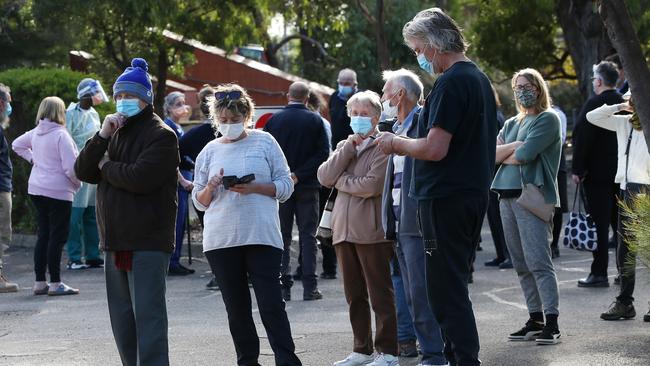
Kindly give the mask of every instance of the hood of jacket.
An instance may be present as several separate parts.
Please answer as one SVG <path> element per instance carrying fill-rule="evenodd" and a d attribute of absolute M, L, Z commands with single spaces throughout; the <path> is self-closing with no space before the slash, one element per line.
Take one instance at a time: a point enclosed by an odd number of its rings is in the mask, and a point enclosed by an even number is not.
<path fill-rule="evenodd" d="M 58 129 L 65 128 L 65 126 L 58 123 L 45 118 L 40 120 L 35 130 L 38 136 L 39 135 L 44 135 L 49 133 Z"/>

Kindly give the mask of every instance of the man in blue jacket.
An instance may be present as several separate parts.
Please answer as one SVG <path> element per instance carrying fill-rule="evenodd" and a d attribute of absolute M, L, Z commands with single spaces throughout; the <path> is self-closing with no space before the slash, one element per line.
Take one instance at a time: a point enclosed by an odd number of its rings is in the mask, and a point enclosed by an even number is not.
<path fill-rule="evenodd" d="M 13 170 L 9 154 L 9 147 L 3 131 L 8 125 L 9 117 L 11 113 L 11 96 L 9 87 L 0 83 L 0 293 L 17 292 L 20 287 L 15 283 L 9 282 L 4 276 L 2 269 L 2 258 L 4 250 L 4 245 L 8 246 L 11 240 L 12 233 L 11 224 L 11 214 L 12 200 L 11 196 L 12 186 L 12 174 Z"/>
<path fill-rule="evenodd" d="M 294 215 L 296 216 L 299 234 L 299 243 L 302 254 L 302 266 L 303 300 L 317 300 L 323 298 L 317 286 L 316 265 L 317 248 L 315 235 L 318 224 L 319 210 L 319 193 L 320 185 L 316 176 L 318 166 L 328 158 L 329 146 L 321 117 L 307 109 L 306 104 L 309 94 L 309 87 L 304 82 L 296 82 L 290 85 L 288 96 L 289 103 L 282 111 L 275 113 L 265 126 L 265 131 L 271 133 L 281 146 L 292 173 L 295 189 L 290 199 L 280 205 L 279 214 L 284 247 L 282 266 L 282 294 L 285 301 L 290 301 L 293 282 L 290 265 L 290 249 Z"/>

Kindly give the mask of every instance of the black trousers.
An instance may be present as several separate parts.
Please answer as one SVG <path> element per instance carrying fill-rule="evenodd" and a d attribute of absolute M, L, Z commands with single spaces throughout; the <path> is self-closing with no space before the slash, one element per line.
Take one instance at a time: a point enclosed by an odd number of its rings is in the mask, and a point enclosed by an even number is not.
<path fill-rule="evenodd" d="M 552 233 L 553 235 L 551 243 L 551 248 L 557 248 L 562 228 L 563 220 L 563 213 L 567 212 L 568 208 L 567 189 L 567 172 L 565 171 L 559 170 L 557 175 L 558 189 L 559 194 L 560 198 L 560 207 L 556 207 L 553 217 L 553 228 Z"/>
<path fill-rule="evenodd" d="M 317 188 L 303 188 L 298 190 L 294 191 L 293 195 L 286 201 L 280 204 L 279 214 L 284 250 L 281 263 L 282 285 L 289 288 L 293 285 L 293 280 L 291 275 L 290 256 L 294 218 L 295 215 L 299 234 L 299 243 L 302 260 L 301 264 L 303 289 L 305 294 L 310 293 L 317 288 L 316 264 L 317 256 L 317 248 L 315 235 L 318 225 L 319 192 Z"/>
<path fill-rule="evenodd" d="M 629 221 L 629 217 L 619 210 L 618 222 L 618 228 L 619 238 L 617 250 L 617 264 L 621 271 L 621 281 L 620 292 L 617 300 L 625 304 L 631 304 L 634 300 L 633 294 L 635 285 L 636 252 L 630 250 L 629 245 L 628 232 L 625 228 L 626 223 Z M 625 190 L 621 190 L 620 193 L 622 199 L 626 205 L 630 205 L 637 194 L 642 193 L 648 193 L 650 190 L 650 186 L 640 184 L 628 183 Z"/>
<path fill-rule="evenodd" d="M 36 281 L 46 281 L 46 270 L 49 270 L 50 278 L 50 282 L 60 282 L 60 265 L 63 248 L 68 238 L 72 202 L 50 198 L 45 196 L 29 195 L 37 211 L 37 240 L 34 252 L 34 262 Z"/>
<path fill-rule="evenodd" d="M 453 196 L 419 202 L 418 213 L 419 226 L 425 242 L 426 276 L 429 301 L 446 339 L 446 348 L 445 353 L 451 365 L 468 366 L 481 365 L 478 356 L 480 347 L 475 318 L 469 296 L 467 284 L 482 224 L 488 205 L 488 192 L 484 196 L 480 195 Z"/>
<path fill-rule="evenodd" d="M 499 205 L 499 197 L 496 192 L 490 191 L 489 196 L 489 201 L 487 211 L 487 218 L 496 251 L 497 258 L 500 260 L 504 260 L 510 257 L 506 246 L 504 232 L 501 219 Z"/>
<path fill-rule="evenodd" d="M 275 364 L 279 366 L 290 366 L 301 365 L 301 362 L 296 355 L 289 322 L 285 309 L 285 304 L 281 296 L 281 287 L 279 278 L 282 250 L 266 245 L 244 245 L 236 247 L 212 250 L 205 253 L 212 270 L 216 277 L 228 315 L 229 328 L 233 339 L 237 356 L 237 365 L 246 366 L 259 366 L 258 359 L 260 351 L 259 340 L 252 314 L 252 306 L 248 280 L 250 278 L 256 298 L 259 311 L 270 345 L 275 355 Z"/>
<path fill-rule="evenodd" d="M 324 274 L 333 275 L 337 275 L 337 261 L 336 252 L 332 244 L 332 238 L 327 239 L 319 239 L 320 243 L 320 248 L 322 255 L 322 269 Z M 319 222 L 323 214 L 327 201 L 330 196 L 332 189 L 322 186 L 319 191 Z M 298 275 L 302 276 L 302 251 L 300 247 L 298 258 L 298 266 L 295 272 Z M 337 195 L 335 191 L 334 196 Z"/>
<path fill-rule="evenodd" d="M 593 261 L 591 267 L 591 274 L 599 276 L 607 276 L 609 235 L 609 229 L 612 219 L 617 216 L 617 208 L 616 195 L 618 191 L 618 185 L 613 183 L 590 182 L 587 178 L 583 184 L 587 211 L 592 217 L 596 226 L 598 243 L 597 250 L 593 252 Z"/>

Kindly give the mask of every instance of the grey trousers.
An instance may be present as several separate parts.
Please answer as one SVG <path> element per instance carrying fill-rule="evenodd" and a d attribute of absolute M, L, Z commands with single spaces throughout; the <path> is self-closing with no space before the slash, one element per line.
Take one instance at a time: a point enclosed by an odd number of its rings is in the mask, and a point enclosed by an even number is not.
<path fill-rule="evenodd" d="M 105 271 L 108 306 L 112 330 L 122 363 L 124 366 L 169 365 L 168 350 L 168 326 L 165 294 L 166 290 L 166 278 L 170 254 L 160 251 L 133 251 L 132 271 L 124 271 L 115 267 L 114 252 L 106 252 Z"/>
<path fill-rule="evenodd" d="M 399 241 L 395 248 L 405 292 L 406 300 L 418 340 L 421 348 L 423 364 L 441 365 L 447 363 L 444 354 L 444 343 L 439 324 L 435 318 L 428 301 L 427 293 L 424 245 L 422 237 L 417 236 L 399 235 Z"/>
<path fill-rule="evenodd" d="M 5 246 L 9 246 L 12 236 L 11 218 L 12 202 L 11 192 L 0 192 L 0 275 L 2 271 L 2 257 L 4 253 Z"/>
<path fill-rule="evenodd" d="M 524 294 L 529 313 L 540 312 L 547 314 L 559 314 L 559 293 L 557 279 L 551 258 L 550 243 L 552 236 L 551 222 L 544 222 L 517 203 L 515 198 L 507 198 L 500 201 L 500 209 L 507 246 Z"/>

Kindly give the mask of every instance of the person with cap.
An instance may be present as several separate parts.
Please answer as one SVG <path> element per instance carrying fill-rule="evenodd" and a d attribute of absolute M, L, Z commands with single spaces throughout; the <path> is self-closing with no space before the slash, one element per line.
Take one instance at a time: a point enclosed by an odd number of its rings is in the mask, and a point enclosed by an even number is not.
<path fill-rule="evenodd" d="M 188 212 L 188 196 L 193 187 L 192 182 L 192 170 L 194 167 L 194 161 L 188 157 L 181 154 L 181 160 L 179 165 L 177 194 L 178 196 L 178 209 L 176 219 L 175 248 L 170 260 L 168 275 L 181 276 L 192 274 L 196 271 L 184 266 L 180 263 L 181 253 L 185 230 L 186 220 Z M 182 138 L 185 133 L 180 124 L 183 121 L 188 120 L 191 114 L 191 108 L 186 104 L 184 94 L 177 91 L 169 93 L 165 98 L 164 105 L 165 123 L 175 132 L 178 140 Z"/>
<path fill-rule="evenodd" d="M 338 88 L 330 97 L 328 107 L 330 116 L 331 128 L 331 146 L 336 147 L 339 142 L 348 138 L 353 132 L 350 126 L 350 118 L 347 113 L 347 102 L 351 96 L 358 92 L 357 84 L 357 76 L 355 71 L 346 67 L 339 72 L 337 80 Z"/>
<path fill-rule="evenodd" d="M 74 196 L 70 218 L 70 228 L 66 245 L 66 249 L 68 253 L 68 260 L 67 269 L 72 270 L 79 270 L 89 268 L 99 268 L 103 266 L 104 262 L 99 250 L 99 240 L 97 228 L 95 205 L 96 185 L 83 182 L 80 189 Z M 100 128 L 100 116 L 92 106 L 109 101 L 99 81 L 91 78 L 83 78 L 77 88 L 78 103 L 70 103 L 66 111 L 66 126 L 79 151 L 83 148 L 85 144 Z M 85 255 L 85 264 L 82 260 L 82 250 Z"/>
<path fill-rule="evenodd" d="M 12 232 L 11 224 L 12 190 L 12 177 L 13 169 L 9 154 L 9 145 L 4 135 L 4 129 L 8 127 L 9 123 L 9 117 L 12 111 L 11 102 L 11 89 L 5 85 L 0 83 L 0 293 L 17 292 L 19 288 L 17 284 L 9 281 L 4 275 L 2 258 L 5 248 L 11 242 Z"/>
<path fill-rule="evenodd" d="M 113 98 L 116 102 L 117 112 L 106 116 L 99 132 L 86 143 L 75 164 L 75 172 L 80 180 L 97 185 L 97 218 L 102 248 L 105 252 L 105 278 L 109 313 L 114 337 L 123 365 L 168 365 L 168 328 L 166 304 L 166 277 L 170 256 L 174 248 L 174 232 L 177 207 L 177 172 L 179 161 L 178 143 L 175 133 L 154 113 L 152 84 L 145 59 L 135 58 L 113 85 Z"/>

